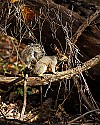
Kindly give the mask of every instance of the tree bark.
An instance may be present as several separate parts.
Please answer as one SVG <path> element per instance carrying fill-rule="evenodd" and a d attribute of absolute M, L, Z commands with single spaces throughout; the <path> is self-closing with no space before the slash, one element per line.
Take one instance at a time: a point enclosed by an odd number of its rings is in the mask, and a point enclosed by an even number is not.
<path fill-rule="evenodd" d="M 96 56 L 95 57 L 84 63 L 83 64 L 82 66 L 78 66 L 75 68 L 70 69 L 65 71 L 60 72 L 56 72 L 58 73 L 51 75 L 53 74 L 44 74 L 44 78 L 42 79 L 39 77 L 28 77 L 27 80 L 27 85 L 33 86 L 40 85 L 45 85 L 49 83 L 50 82 L 54 82 L 65 78 L 68 79 L 72 78 L 73 76 L 81 73 L 88 70 L 89 69 L 97 65 L 98 64 L 100 64 L 100 54 Z M 22 77 L 5 77 L 1 76 L 0 79 L 0 84 L 6 84 L 12 86 L 10 85 L 15 85 L 15 83 L 20 84 L 22 84 L 23 86 L 24 78 Z"/>

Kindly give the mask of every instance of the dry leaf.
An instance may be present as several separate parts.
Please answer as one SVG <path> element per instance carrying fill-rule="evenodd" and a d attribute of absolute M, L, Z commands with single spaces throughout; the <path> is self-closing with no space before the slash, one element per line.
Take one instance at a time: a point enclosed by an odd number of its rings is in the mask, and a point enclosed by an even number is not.
<path fill-rule="evenodd" d="M 24 5 L 22 5 L 21 8 L 23 18 L 25 22 L 27 22 L 33 19 L 35 15 L 35 13 L 29 8 Z"/>
<path fill-rule="evenodd" d="M 11 0 L 10 3 L 12 3 L 12 4 L 21 0 Z"/>

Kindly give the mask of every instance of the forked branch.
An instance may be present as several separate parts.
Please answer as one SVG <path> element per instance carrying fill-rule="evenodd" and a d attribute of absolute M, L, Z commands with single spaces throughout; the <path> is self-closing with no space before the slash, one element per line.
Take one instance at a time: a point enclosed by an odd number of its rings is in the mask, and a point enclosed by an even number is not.
<path fill-rule="evenodd" d="M 75 44 L 77 41 L 79 37 L 80 35 L 81 37 L 81 35 L 85 29 L 89 26 L 91 22 L 95 20 L 100 14 L 100 9 L 97 9 L 95 13 L 94 13 L 89 17 L 85 20 L 87 21 L 84 21 L 84 22 L 78 29 L 75 33 L 72 38 L 72 42 Z"/>

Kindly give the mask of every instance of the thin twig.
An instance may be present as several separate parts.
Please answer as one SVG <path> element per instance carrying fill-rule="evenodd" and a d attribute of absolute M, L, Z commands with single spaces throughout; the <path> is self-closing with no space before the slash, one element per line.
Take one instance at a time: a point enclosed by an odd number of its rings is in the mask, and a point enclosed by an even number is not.
<path fill-rule="evenodd" d="M 2 115 L 5 120 L 6 118 L 6 117 L 2 112 L 0 108 L 1 115 Z"/>
<path fill-rule="evenodd" d="M 73 123 L 82 118 L 86 115 L 94 112 L 99 112 L 100 110 L 100 109 L 96 109 L 85 113 L 78 117 L 68 122 L 68 125 L 72 125 L 70 124 Z"/>
<path fill-rule="evenodd" d="M 87 107 L 91 110 L 93 110 L 97 108 L 99 109 L 99 107 L 97 106 L 98 105 L 94 106 L 84 93 L 82 89 L 80 87 L 81 84 L 79 82 L 77 77 L 75 76 L 74 75 L 73 79 L 78 91 L 79 91 L 80 94 Z"/>
<path fill-rule="evenodd" d="M 25 75 L 24 86 L 24 99 L 23 106 L 20 119 L 21 120 L 23 121 L 24 117 L 25 110 L 26 106 L 27 94 L 27 86 L 26 88 L 27 84 L 27 80 L 28 74 Z"/>

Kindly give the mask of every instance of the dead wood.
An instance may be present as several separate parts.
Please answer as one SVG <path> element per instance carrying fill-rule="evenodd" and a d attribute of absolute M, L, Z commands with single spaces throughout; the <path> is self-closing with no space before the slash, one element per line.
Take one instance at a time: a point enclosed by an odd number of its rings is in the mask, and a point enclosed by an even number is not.
<path fill-rule="evenodd" d="M 26 108 L 27 96 L 27 80 L 28 74 L 25 75 L 24 84 L 24 97 L 23 108 L 22 108 L 20 120 L 23 121 L 24 117 L 25 110 Z"/>
<path fill-rule="evenodd" d="M 77 89 L 79 94 L 81 95 L 82 99 L 85 102 L 86 105 L 91 110 L 99 109 L 99 107 L 97 106 L 97 104 L 96 104 L 95 100 L 92 98 L 92 102 L 91 102 L 91 98 L 86 96 L 86 94 L 83 92 L 83 90 L 81 89 L 81 84 L 79 83 L 79 81 L 78 81 L 78 77 L 75 76 L 73 77 L 74 83 Z M 91 93 L 91 92 L 90 92 Z M 92 95 L 92 94 L 91 95 Z"/>
<path fill-rule="evenodd" d="M 5 125 L 9 124 L 10 125 L 21 125 L 19 124 L 26 125 L 32 125 L 32 123 L 27 123 L 29 122 L 22 121 L 15 119 L 4 119 L 0 118 L 0 124 Z"/>
<path fill-rule="evenodd" d="M 58 80 L 66 78 L 67 79 L 69 79 L 75 75 L 76 75 L 88 70 L 89 69 L 95 66 L 100 63 L 100 54 L 96 56 L 88 61 L 84 63 L 83 64 L 82 66 L 78 66 L 75 68 L 70 69 L 66 71 L 58 72 L 55 74 L 44 74 L 44 78 L 42 79 L 39 77 L 28 77 L 27 80 L 27 85 L 33 86 L 40 85 L 45 85 L 49 83 L 50 82 L 58 81 Z M 15 85 L 16 81 L 17 81 L 18 84 L 23 84 L 23 82 L 24 78 L 22 77 L 5 77 L 1 76 L 0 79 L 0 84 Z"/>
<path fill-rule="evenodd" d="M 92 110 L 88 112 L 87 112 L 76 118 L 71 121 L 68 122 L 68 125 L 72 125 L 70 124 L 73 123 L 82 118 L 86 115 L 87 115 L 94 112 L 100 112 L 100 109 L 94 109 L 96 110 Z"/>

